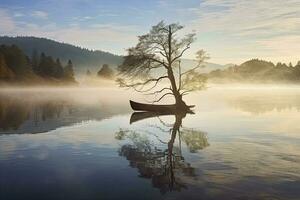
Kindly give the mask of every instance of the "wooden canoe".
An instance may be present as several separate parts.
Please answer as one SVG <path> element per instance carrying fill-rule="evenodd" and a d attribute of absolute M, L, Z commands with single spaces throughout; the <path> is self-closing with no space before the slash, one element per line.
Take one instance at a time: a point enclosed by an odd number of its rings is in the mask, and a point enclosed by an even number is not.
<path fill-rule="evenodd" d="M 171 113 L 176 111 L 176 109 L 175 104 L 165 105 L 147 104 L 135 102 L 130 100 L 130 104 L 132 109 L 136 111 L 144 111 L 160 113 Z"/>
<path fill-rule="evenodd" d="M 174 104 L 165 105 L 147 104 L 135 102 L 130 100 L 130 104 L 132 109 L 136 111 L 144 111 L 158 113 L 170 113 L 168 114 L 176 113 L 176 105 Z M 195 107 L 193 106 L 189 106 L 189 108 Z"/>

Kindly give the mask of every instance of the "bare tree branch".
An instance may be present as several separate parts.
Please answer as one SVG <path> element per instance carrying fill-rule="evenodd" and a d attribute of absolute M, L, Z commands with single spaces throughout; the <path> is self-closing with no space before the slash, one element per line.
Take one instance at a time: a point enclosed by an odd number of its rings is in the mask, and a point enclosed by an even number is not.
<path fill-rule="evenodd" d="M 185 48 L 184 48 L 180 54 L 171 60 L 171 64 L 172 63 L 181 57 L 182 57 L 182 56 L 186 50 L 187 50 L 191 47 L 189 45 Z"/>
<path fill-rule="evenodd" d="M 202 66 L 197 66 L 193 68 L 186 71 L 182 73 L 181 72 L 181 76 L 182 76 L 196 70 L 197 69 L 201 67 Z"/>
<path fill-rule="evenodd" d="M 166 94 L 162 95 L 159 99 L 154 101 L 153 103 L 155 103 L 159 102 L 165 97 L 168 95 L 173 95 L 174 97 L 174 94 L 172 93 L 164 93 Z"/>
<path fill-rule="evenodd" d="M 179 83 L 178 90 L 180 90 L 182 86 L 182 80 L 181 67 L 181 60 L 179 60 L 179 69 L 178 67 L 179 73 Z"/>
<path fill-rule="evenodd" d="M 168 90 L 172 91 L 172 89 L 167 87 L 163 88 L 161 90 L 150 93 L 146 94 L 147 95 L 155 95 L 160 93 L 166 90 Z"/>

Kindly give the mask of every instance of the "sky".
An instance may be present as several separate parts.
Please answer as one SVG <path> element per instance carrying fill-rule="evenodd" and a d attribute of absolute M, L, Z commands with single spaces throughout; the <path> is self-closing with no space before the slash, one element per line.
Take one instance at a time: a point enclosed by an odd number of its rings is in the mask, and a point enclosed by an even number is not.
<path fill-rule="evenodd" d="M 137 44 L 137 36 L 147 33 L 152 26 L 163 20 L 167 23 L 179 23 L 185 26 L 183 34 L 195 31 L 198 40 L 192 45 L 191 49 L 184 57 L 193 59 L 196 50 L 203 49 L 211 56 L 210 62 L 222 64 L 234 63 L 239 64 L 249 59 L 256 58 L 277 62 L 296 63 L 300 58 L 300 0 L 168 0 L 59 0 L 0 0 L 0 35 L 17 36 L 31 36 L 44 37 L 76 45 L 87 48 L 108 51 L 115 54 L 125 55 L 126 49 Z"/>

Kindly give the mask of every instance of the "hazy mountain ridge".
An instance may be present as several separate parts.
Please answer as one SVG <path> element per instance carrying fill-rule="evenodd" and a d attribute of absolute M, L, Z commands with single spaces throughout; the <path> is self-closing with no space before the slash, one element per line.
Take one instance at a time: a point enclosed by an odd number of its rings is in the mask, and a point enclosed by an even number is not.
<path fill-rule="evenodd" d="M 214 70 L 219 70 L 217 69 L 223 70 L 234 65 L 235 64 L 228 64 L 224 65 L 208 62 L 204 62 L 203 65 L 205 67 L 201 68 L 201 72 L 206 73 L 208 73 Z M 185 69 L 192 68 L 196 66 L 197 66 L 197 62 L 195 60 L 189 59 L 182 59 L 182 68 Z"/>
<path fill-rule="evenodd" d="M 91 50 L 83 48 L 73 45 L 65 43 L 58 42 L 50 39 L 33 37 L 16 37 L 0 36 L 0 44 L 8 45 L 12 45 L 14 44 L 24 51 L 27 56 L 30 58 L 35 50 L 40 54 L 43 52 L 48 55 L 53 57 L 58 58 L 63 62 L 67 62 L 70 58 L 74 64 L 75 72 L 85 72 L 87 68 L 94 72 L 98 71 L 103 64 L 108 64 L 114 66 L 119 65 L 122 61 L 122 57 L 111 53 L 98 50 Z"/>

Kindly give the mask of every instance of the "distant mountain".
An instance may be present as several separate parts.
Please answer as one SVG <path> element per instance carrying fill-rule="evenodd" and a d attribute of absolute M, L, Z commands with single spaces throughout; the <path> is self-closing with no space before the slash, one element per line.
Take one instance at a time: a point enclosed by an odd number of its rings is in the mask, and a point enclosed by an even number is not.
<path fill-rule="evenodd" d="M 28 57 L 31 57 L 34 51 L 37 51 L 39 54 L 43 52 L 47 55 L 51 56 L 55 58 L 59 58 L 63 62 L 67 62 L 70 58 L 74 65 L 76 73 L 80 73 L 84 72 L 88 69 L 94 73 L 98 71 L 103 64 L 108 64 L 114 67 L 118 65 L 122 62 L 122 57 L 114 54 L 98 50 L 91 50 L 68 44 L 59 42 L 52 40 L 44 38 L 30 37 L 16 37 L 0 36 L 0 44 L 10 45 L 14 44 L 23 50 Z"/>
<path fill-rule="evenodd" d="M 221 70 L 223 70 L 229 67 L 233 66 L 233 64 L 222 65 L 208 62 L 204 62 L 203 65 L 204 67 L 200 70 L 204 73 L 208 73 L 212 71 L 220 69 Z M 189 59 L 182 59 L 182 66 L 183 70 L 185 69 L 192 68 L 197 66 L 197 62 L 195 60 Z"/>

